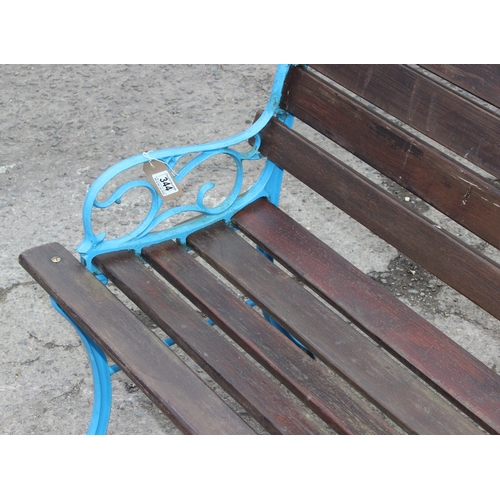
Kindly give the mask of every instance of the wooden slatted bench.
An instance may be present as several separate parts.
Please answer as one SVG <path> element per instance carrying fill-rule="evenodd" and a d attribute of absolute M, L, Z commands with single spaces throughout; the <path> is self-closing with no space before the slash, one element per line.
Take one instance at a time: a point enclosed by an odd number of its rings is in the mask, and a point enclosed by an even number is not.
<path fill-rule="evenodd" d="M 105 432 L 110 401 L 103 397 L 112 368 L 101 361 L 107 354 L 184 433 L 247 434 L 258 432 L 257 422 L 266 432 L 281 434 L 483 434 L 500 432 L 500 376 L 277 207 L 282 171 L 286 171 L 408 257 L 499 320 L 500 316 L 500 265 L 365 176 L 366 168 L 358 170 L 341 159 L 346 152 L 405 189 L 494 248 L 500 248 L 500 150 L 500 68 L 485 66 L 407 66 L 301 65 L 279 67 L 269 104 L 246 133 L 208 145 L 153 152 L 118 163 L 91 187 L 84 206 L 85 241 L 79 247 L 81 263 L 57 242 L 26 250 L 20 257 L 21 264 L 49 292 L 57 309 L 74 325 L 87 346 L 93 365 L 96 390 L 92 432 Z M 118 174 L 144 163 L 163 168 L 180 186 L 185 175 L 216 154 L 233 158 L 238 169 L 234 189 L 222 203 L 210 208 L 203 201 L 212 184 L 201 187 L 195 203 L 182 210 L 202 214 L 162 230 L 157 227 L 181 208 L 161 213 L 161 190 L 142 178 L 117 189 L 106 201 L 97 201 L 97 193 Z M 151 191 L 153 208 L 143 223 L 126 238 L 109 240 L 92 232 L 92 210 L 105 209 L 137 186 Z M 200 366 L 212 379 L 254 418 L 246 421 L 203 383 L 169 347 L 174 342 Z M 163 342 L 104 285 L 108 279 L 169 336 Z M 266 162 L 256 183 L 246 191 L 241 191 L 242 162 L 264 158 Z M 322 142 L 310 140 L 290 126 L 294 118 L 325 136 Z M 232 147 L 248 140 L 251 148 L 242 152 Z M 321 146 L 326 139 L 338 145 L 333 148 Z M 183 156 L 192 158 L 181 166 Z"/>

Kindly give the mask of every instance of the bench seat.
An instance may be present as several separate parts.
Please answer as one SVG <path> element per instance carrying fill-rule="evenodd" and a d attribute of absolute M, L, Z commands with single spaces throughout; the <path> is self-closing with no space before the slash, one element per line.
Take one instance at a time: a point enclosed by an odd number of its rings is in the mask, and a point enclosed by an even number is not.
<path fill-rule="evenodd" d="M 477 434 L 500 429 L 498 413 L 500 378 L 468 353 L 270 203 L 262 198 L 232 217 L 234 225 L 286 267 L 298 280 L 276 265 L 223 221 L 191 235 L 187 242 L 213 269 L 207 269 L 192 252 L 171 241 L 144 248 L 141 256 L 148 266 L 129 250 L 97 256 L 95 262 L 105 275 L 164 331 L 270 433 L 295 434 L 323 433 L 374 434 L 412 433 L 425 434 Z M 185 433 L 248 433 L 256 432 L 220 400 L 188 368 L 65 249 L 55 242 L 23 253 L 21 262 L 43 282 L 46 290 L 60 305 Z M 314 354 L 316 360 L 291 341 L 240 298 L 249 297 Z M 304 283 L 342 312 L 343 317 L 304 287 Z M 241 292 L 236 293 L 214 276 L 217 271 Z M 172 290 L 172 285 L 200 310 L 201 314 Z M 482 391 L 480 399 L 469 397 L 486 384 L 492 391 Z M 203 312 L 221 329 L 219 333 L 203 319 Z M 35 271 L 34 262 L 46 261 L 46 266 Z M 51 262 L 53 255 L 63 257 L 59 263 Z"/>

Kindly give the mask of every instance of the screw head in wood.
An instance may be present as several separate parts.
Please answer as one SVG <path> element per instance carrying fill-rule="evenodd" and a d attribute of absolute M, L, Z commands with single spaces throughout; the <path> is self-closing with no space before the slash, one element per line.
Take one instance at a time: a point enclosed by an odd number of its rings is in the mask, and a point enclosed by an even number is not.
<path fill-rule="evenodd" d="M 57 256 L 53 256 L 52 258 L 51 256 L 51 261 L 54 263 L 59 263 L 62 259 L 61 257 Z"/>

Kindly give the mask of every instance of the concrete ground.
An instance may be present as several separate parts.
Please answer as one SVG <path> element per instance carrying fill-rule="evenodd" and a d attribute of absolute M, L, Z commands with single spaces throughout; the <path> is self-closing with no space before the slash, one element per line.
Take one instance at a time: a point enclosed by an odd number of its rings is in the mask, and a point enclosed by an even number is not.
<path fill-rule="evenodd" d="M 257 110 L 265 106 L 275 70 L 273 65 L 218 65 L 152 66 L 0 65 L 0 257 L 0 434 L 80 434 L 85 432 L 89 421 L 93 395 L 91 374 L 84 348 L 74 331 L 53 309 L 46 294 L 18 264 L 18 255 L 27 248 L 57 240 L 73 252 L 82 238 L 81 207 L 90 184 L 109 166 L 126 157 L 156 149 L 187 144 L 201 143 L 223 138 L 241 131 L 251 123 Z M 419 312 L 497 372 L 500 365 L 500 341 L 498 322 L 405 258 L 348 217 L 328 205 L 289 176 L 285 176 L 281 207 L 313 232 L 321 235 L 338 251 Z M 109 434 L 176 434 L 174 426 L 122 373 L 113 378 L 113 405 Z M 147 199 L 139 197 L 132 199 L 131 209 L 119 207 L 107 217 L 99 215 L 98 222 L 106 225 L 110 233 L 126 232 L 141 219 L 141 203 Z M 468 234 L 441 219 L 426 207 L 417 207 L 477 247 L 484 246 Z M 376 173 L 368 172 L 373 180 L 400 196 L 406 196 Z M 223 184 L 230 168 L 222 160 L 212 165 Z M 498 260 L 497 251 L 485 247 L 488 254 Z"/>

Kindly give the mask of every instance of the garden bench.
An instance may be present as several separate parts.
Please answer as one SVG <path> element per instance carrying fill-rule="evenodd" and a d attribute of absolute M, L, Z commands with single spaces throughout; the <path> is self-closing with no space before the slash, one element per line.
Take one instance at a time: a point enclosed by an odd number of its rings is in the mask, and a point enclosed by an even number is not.
<path fill-rule="evenodd" d="M 487 66 L 279 65 L 269 103 L 248 130 L 229 139 L 204 145 L 149 152 L 122 161 L 102 174 L 88 191 L 83 210 L 85 238 L 78 248 L 80 261 L 57 242 L 24 251 L 19 261 L 50 295 L 56 308 L 76 328 L 89 352 L 95 384 L 94 407 L 89 433 L 104 433 L 110 416 L 110 374 L 121 368 L 184 433 L 213 434 L 249 434 L 264 431 L 280 434 L 483 434 L 500 432 L 500 376 L 326 244 L 278 207 L 283 170 L 295 177 L 413 261 L 500 320 L 500 265 L 414 208 L 412 204 L 372 181 L 366 174 L 373 169 L 400 186 L 481 239 L 483 246 L 500 247 L 500 146 L 500 68 Z M 182 198 L 166 199 L 194 168 L 218 155 L 232 159 L 236 167 L 236 180 L 226 199 L 212 206 L 205 201 L 214 184 L 203 184 L 192 205 L 180 204 Z M 106 209 L 136 188 L 151 192 L 151 209 L 135 230 L 114 239 L 93 232 L 92 213 Z M 170 348 L 174 342 L 255 420 L 244 419 L 199 378 Z M 120 174 L 144 166 L 146 173 L 113 189 L 104 201 L 98 194 Z M 258 179 L 246 191 L 241 189 L 245 165 L 255 160 L 264 163 Z M 161 340 L 129 309 L 129 299 L 167 334 Z M 294 118 L 323 135 L 321 141 L 311 140 L 291 126 Z M 194 212 L 198 215 L 160 228 L 169 218 Z M 348 165 L 339 152 L 352 154 L 364 168 Z M 106 286 L 108 278 L 128 299 L 121 299 Z M 321 147 L 327 138 L 335 147 Z M 107 356 L 118 366 L 108 365 Z"/>

